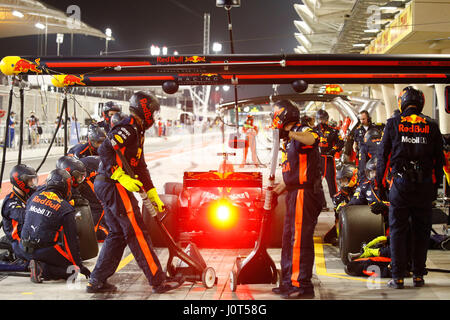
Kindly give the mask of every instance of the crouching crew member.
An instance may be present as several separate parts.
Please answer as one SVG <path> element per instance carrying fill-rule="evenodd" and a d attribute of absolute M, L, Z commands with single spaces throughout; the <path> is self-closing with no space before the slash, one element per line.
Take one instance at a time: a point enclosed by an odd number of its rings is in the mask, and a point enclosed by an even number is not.
<path fill-rule="evenodd" d="M 316 119 L 317 125 L 314 129 L 320 135 L 319 149 L 321 157 L 320 161 L 323 175 L 326 179 L 329 191 L 330 199 L 337 193 L 336 170 L 336 166 L 334 157 L 336 152 L 340 152 L 344 146 L 344 142 L 338 131 L 328 125 L 329 115 L 325 110 L 319 109 L 316 114 Z"/>
<path fill-rule="evenodd" d="M 143 271 L 149 283 L 153 288 L 153 292 L 162 293 L 180 286 L 184 282 L 183 278 L 177 279 L 168 279 L 153 248 L 151 240 L 141 215 L 138 202 L 132 193 L 139 191 L 141 187 L 146 191 L 149 198 L 161 213 L 164 209 L 164 204 L 159 198 L 146 165 L 143 154 L 145 131 L 153 125 L 160 108 L 159 102 L 153 95 L 142 92 L 137 92 L 131 97 L 129 110 L 131 114 L 128 118 L 115 125 L 109 133 L 108 137 L 99 149 L 100 158 L 99 173 L 94 182 L 95 193 L 102 204 L 105 211 L 106 222 L 109 228 L 109 232 L 104 242 L 86 291 L 91 293 L 109 290 L 106 280 L 114 274 L 121 260 L 125 247 L 128 245 L 139 266 Z M 125 172 L 119 152 L 122 154 L 138 178 L 129 176 Z"/>
<path fill-rule="evenodd" d="M 33 258 L 30 262 L 31 282 L 40 283 L 44 280 L 68 279 L 72 274 L 80 272 L 88 278 L 91 272 L 82 264 L 80 256 L 74 209 L 68 202 L 71 196 L 72 178 L 69 173 L 61 169 L 55 169 L 49 173 L 45 186 L 31 197 L 27 203 L 25 221 L 21 234 L 22 246 Z"/>
<path fill-rule="evenodd" d="M 340 191 L 333 196 L 332 201 L 334 206 L 335 218 L 335 223 L 331 229 L 326 233 L 323 239 L 325 243 L 330 243 L 333 245 L 337 245 L 339 232 L 338 228 L 339 224 L 339 213 L 340 209 L 348 203 L 352 197 L 354 192 L 355 192 L 357 180 L 357 169 L 354 164 L 346 163 L 337 171 L 336 175 L 337 183 Z"/>
<path fill-rule="evenodd" d="M 87 156 L 91 156 L 98 155 L 97 150 L 106 138 L 106 134 L 105 130 L 97 125 L 90 125 L 88 129 L 88 143 L 80 143 L 72 147 L 68 152 L 68 156 L 73 156 L 79 159 Z"/>
<path fill-rule="evenodd" d="M 28 264 L 31 259 L 31 255 L 27 254 L 20 245 L 21 238 L 21 233 L 25 219 L 26 210 L 25 210 L 27 201 L 36 189 L 37 187 L 37 175 L 34 169 L 24 164 L 20 164 L 13 167 L 10 173 L 10 181 L 12 185 L 12 192 L 6 196 L 3 202 L 1 214 L 2 214 L 3 229 L 7 239 L 10 243 L 15 257 L 24 261 L 20 263 L 23 267 L 24 271 L 27 270 Z M 6 267 L 5 269 L 10 269 Z"/>
<path fill-rule="evenodd" d="M 92 215 L 94 224 L 94 229 L 96 233 L 97 239 L 99 242 L 103 242 L 106 237 L 108 233 L 108 228 L 106 222 L 104 218 L 104 211 L 103 207 L 101 203 L 98 199 L 95 193 L 94 189 L 94 185 L 95 179 L 98 173 L 98 169 L 100 161 L 99 156 L 88 156 L 79 160 L 85 165 L 86 169 L 86 178 L 84 182 L 80 185 L 79 190 L 81 196 L 87 200 L 88 200 Z"/>
<path fill-rule="evenodd" d="M 320 155 L 318 149 L 319 136 L 309 127 L 300 124 L 299 109 L 288 100 L 283 100 L 276 103 L 272 126 L 280 131 L 280 138 L 284 140 L 282 158 L 282 168 L 284 185 L 288 192 L 286 199 L 287 212 L 285 217 L 282 242 L 281 265 L 282 273 L 280 287 L 272 289 L 286 299 L 299 298 L 314 298 L 314 287 L 311 281 L 314 259 L 314 249 L 313 236 L 318 217 L 325 201 L 321 184 L 320 161 Z"/>
<path fill-rule="evenodd" d="M 389 287 L 400 289 L 404 287 L 404 276 L 408 262 L 407 251 L 408 231 L 410 227 L 412 238 L 412 261 L 413 283 L 417 288 L 424 285 L 424 276 L 427 272 L 426 267 L 427 253 L 431 229 L 432 203 L 436 198 L 439 184 L 442 180 L 444 159 L 443 154 L 443 140 L 437 123 L 429 117 L 422 114 L 424 103 L 424 94 L 410 86 L 403 89 L 398 98 L 399 114 L 388 119 L 379 148 L 376 179 L 378 188 L 383 188 L 383 180 L 390 165 L 392 169 L 393 179 L 389 194 L 389 216 L 392 269 L 392 279 L 388 283 Z M 382 196 L 384 190 L 379 190 Z"/>

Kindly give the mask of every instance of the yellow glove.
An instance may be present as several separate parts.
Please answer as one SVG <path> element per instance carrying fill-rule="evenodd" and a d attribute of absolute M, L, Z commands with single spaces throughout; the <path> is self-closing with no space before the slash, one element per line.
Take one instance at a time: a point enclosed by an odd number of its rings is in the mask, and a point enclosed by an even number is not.
<path fill-rule="evenodd" d="M 165 206 L 164 204 L 158 196 L 156 188 L 153 188 L 146 192 L 148 197 L 155 207 L 156 208 L 157 208 L 159 212 L 163 212 L 165 210 Z"/>
<path fill-rule="evenodd" d="M 116 180 L 126 189 L 131 192 L 138 192 L 143 185 L 140 181 L 131 177 L 124 172 L 122 168 L 118 167 L 111 176 L 111 179 Z"/>

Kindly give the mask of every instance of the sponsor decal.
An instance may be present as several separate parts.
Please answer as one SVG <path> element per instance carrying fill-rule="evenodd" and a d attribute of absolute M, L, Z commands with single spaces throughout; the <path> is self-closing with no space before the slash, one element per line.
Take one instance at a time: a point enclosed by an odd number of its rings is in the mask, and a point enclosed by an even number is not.
<path fill-rule="evenodd" d="M 417 124 L 421 123 L 425 124 L 427 123 L 426 119 L 417 115 L 413 114 L 412 115 L 403 117 L 402 115 L 401 120 L 401 122 L 405 122 L 413 124 Z"/>
<path fill-rule="evenodd" d="M 179 63 L 183 63 L 183 56 L 171 56 L 167 57 L 157 57 L 157 63 L 175 63 L 175 64 Z"/>
<path fill-rule="evenodd" d="M 44 191 L 40 194 L 46 197 L 48 199 L 57 201 L 59 203 L 63 202 L 61 201 L 63 200 L 59 198 L 55 193 L 51 192 Z"/>
<path fill-rule="evenodd" d="M 42 73 L 42 71 L 37 68 L 40 64 L 40 59 L 36 59 L 34 63 L 28 60 L 24 59 L 20 59 L 15 63 L 14 70 L 15 73 L 26 73 L 30 71 L 37 73 Z"/>
<path fill-rule="evenodd" d="M 114 135 L 114 138 L 121 144 L 123 144 L 123 140 L 122 137 L 121 137 L 118 135 Z"/>
<path fill-rule="evenodd" d="M 420 144 L 427 144 L 427 138 L 425 137 L 414 137 L 402 136 L 401 141 L 403 143 Z"/>
<path fill-rule="evenodd" d="M 203 56 L 204 57 L 198 56 L 193 56 L 189 57 L 185 57 L 185 62 L 197 63 L 200 62 L 206 62 L 206 58 Z"/>
<path fill-rule="evenodd" d="M 404 125 L 400 123 L 398 127 L 399 132 L 408 133 L 423 133 L 428 134 L 430 131 L 429 125 L 422 126 L 418 125 Z"/>

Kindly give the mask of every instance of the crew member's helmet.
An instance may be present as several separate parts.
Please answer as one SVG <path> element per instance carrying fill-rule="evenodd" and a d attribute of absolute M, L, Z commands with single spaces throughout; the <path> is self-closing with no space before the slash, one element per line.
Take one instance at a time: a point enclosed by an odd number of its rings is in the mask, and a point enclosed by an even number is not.
<path fill-rule="evenodd" d="M 329 116 L 328 112 L 322 109 L 319 109 L 316 113 L 316 122 L 319 123 L 323 123 L 328 121 L 329 120 Z"/>
<path fill-rule="evenodd" d="M 112 115 L 109 114 L 110 111 L 119 112 L 121 111 L 121 109 L 119 105 L 112 101 L 109 101 L 104 104 L 102 111 L 102 115 L 105 121 L 105 122 L 109 123 Z"/>
<path fill-rule="evenodd" d="M 336 179 L 340 190 L 342 190 L 348 193 L 356 184 L 357 180 L 357 167 L 353 164 L 346 163 L 348 164 L 343 164 L 341 168 L 336 172 Z"/>
<path fill-rule="evenodd" d="M 131 96 L 129 108 L 131 112 L 135 113 L 138 117 L 142 119 L 144 128 L 146 130 L 150 128 L 154 123 L 156 118 L 157 120 L 159 115 L 154 113 L 159 113 L 160 109 L 160 104 L 158 99 L 154 95 L 140 91 L 138 91 Z"/>
<path fill-rule="evenodd" d="M 372 180 L 375 178 L 376 174 L 377 159 L 376 156 L 374 156 L 366 163 L 365 170 L 365 174 L 367 178 L 367 179 Z"/>
<path fill-rule="evenodd" d="M 378 146 L 381 141 L 382 135 L 382 131 L 376 128 L 371 128 L 365 133 L 364 138 L 364 143 L 367 145 L 368 149 L 372 151 L 377 149 Z"/>
<path fill-rule="evenodd" d="M 115 126 L 116 124 L 120 122 L 127 117 L 127 114 L 126 114 L 122 112 L 117 112 L 111 117 L 110 124 L 111 124 L 111 128 Z"/>
<path fill-rule="evenodd" d="M 72 186 L 77 187 L 85 180 L 86 176 L 86 168 L 85 164 L 81 161 L 73 157 L 69 156 L 62 156 L 57 160 L 56 167 L 64 170 L 68 172 L 72 177 Z"/>
<path fill-rule="evenodd" d="M 100 157 L 98 156 L 88 156 L 80 159 L 81 162 L 85 165 L 87 176 L 90 176 L 93 172 L 97 172 L 99 167 L 100 161 Z"/>
<path fill-rule="evenodd" d="M 24 193 L 26 195 L 30 194 L 36 190 L 38 182 L 37 174 L 35 169 L 24 164 L 20 164 L 13 167 L 10 173 L 10 181 L 13 186 Z"/>
<path fill-rule="evenodd" d="M 71 199 L 72 178 L 70 174 L 65 170 L 57 168 L 51 171 L 48 176 L 46 182 L 47 189 L 55 192 L 59 194 L 63 198 L 67 200 Z"/>
<path fill-rule="evenodd" d="M 275 103 L 275 110 L 272 116 L 272 128 L 277 129 L 282 129 L 288 124 L 294 122 L 299 122 L 300 118 L 300 113 L 298 108 L 289 100 L 280 100 Z"/>
<path fill-rule="evenodd" d="M 422 91 L 416 89 L 411 86 L 407 86 L 409 87 L 405 87 L 399 95 L 398 100 L 398 107 L 401 113 L 402 112 L 407 109 L 407 107 L 411 105 L 415 105 L 417 108 L 418 113 L 421 113 L 423 109 L 425 101 L 425 97 Z"/>
<path fill-rule="evenodd" d="M 106 134 L 105 130 L 101 127 L 97 125 L 93 124 L 91 124 L 88 128 L 88 139 L 90 142 L 95 144 L 94 147 L 98 147 L 106 138 Z"/>

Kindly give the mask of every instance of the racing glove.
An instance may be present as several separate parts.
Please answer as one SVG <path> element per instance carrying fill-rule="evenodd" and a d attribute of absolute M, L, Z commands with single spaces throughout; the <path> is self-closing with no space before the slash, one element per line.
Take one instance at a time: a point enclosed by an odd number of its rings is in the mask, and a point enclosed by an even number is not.
<path fill-rule="evenodd" d="M 121 167 L 118 167 L 111 176 L 111 179 L 116 180 L 126 189 L 131 192 L 138 192 L 143 185 L 140 181 L 131 177 L 125 173 Z"/>
<path fill-rule="evenodd" d="M 147 195 L 150 200 L 153 204 L 156 209 L 158 209 L 159 212 L 164 212 L 165 208 L 165 206 L 164 204 L 159 197 L 157 192 L 156 188 L 153 188 L 148 191 L 147 190 Z"/>
<path fill-rule="evenodd" d="M 387 204 L 383 202 L 375 202 L 369 205 L 372 213 L 377 214 L 377 215 L 380 214 L 384 215 L 388 213 L 389 208 Z"/>

